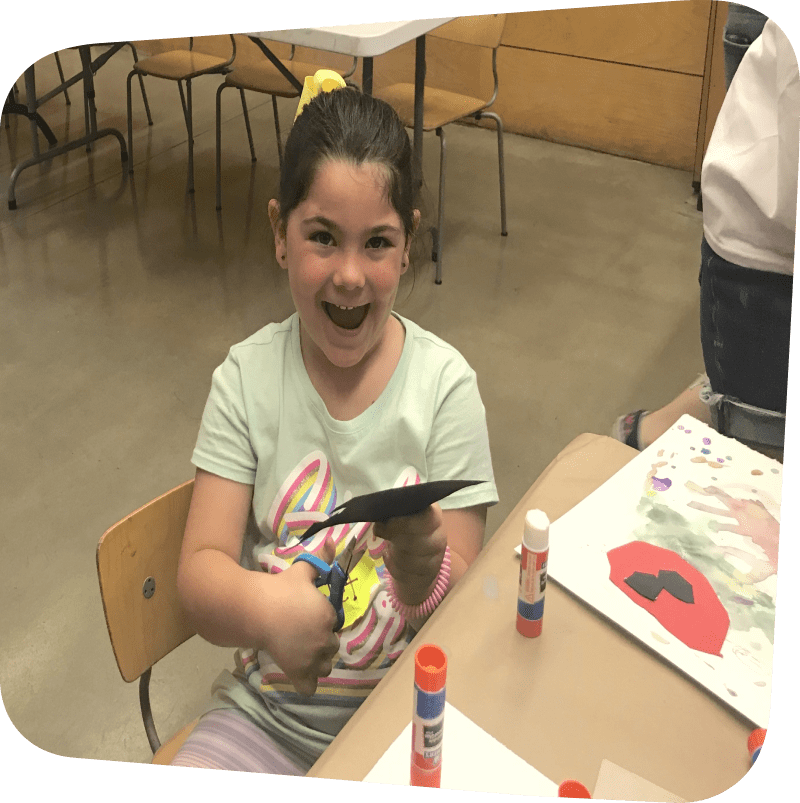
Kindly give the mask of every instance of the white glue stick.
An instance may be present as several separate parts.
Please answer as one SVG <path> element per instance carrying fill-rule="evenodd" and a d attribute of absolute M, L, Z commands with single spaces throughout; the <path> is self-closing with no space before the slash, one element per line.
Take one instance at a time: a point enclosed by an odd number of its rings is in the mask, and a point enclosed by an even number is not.
<path fill-rule="evenodd" d="M 519 633 L 527 637 L 538 637 L 542 630 L 545 591 L 547 578 L 547 564 L 549 548 L 549 519 L 542 510 L 531 510 L 526 514 L 521 551 L 520 571 L 516 626 Z"/>

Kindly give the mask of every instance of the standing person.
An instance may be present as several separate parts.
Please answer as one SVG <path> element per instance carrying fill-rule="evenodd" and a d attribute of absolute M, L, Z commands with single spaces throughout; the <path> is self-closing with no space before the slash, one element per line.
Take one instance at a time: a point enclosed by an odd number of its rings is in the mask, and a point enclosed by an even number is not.
<path fill-rule="evenodd" d="M 411 148 L 407 133 L 391 106 L 348 87 L 319 95 L 298 116 L 286 143 L 278 197 L 268 203 L 278 263 L 286 271 L 296 312 L 282 323 L 271 323 L 232 349 L 214 374 L 193 459 L 197 473 L 178 571 L 179 594 L 199 635 L 220 646 L 238 647 L 235 671 L 222 673 L 214 684 L 210 708 L 172 762 L 176 765 L 304 775 L 400 655 L 432 609 L 459 579 L 482 548 L 487 507 L 497 502 L 485 416 L 474 372 L 455 349 L 392 310 L 401 276 L 409 267 L 409 248 L 420 217 L 413 204 Z M 335 609 L 314 584 L 318 572 L 306 562 L 292 562 L 305 548 L 296 538 L 351 496 L 436 479 L 484 479 L 415 515 L 371 524 L 343 525 L 320 532 L 305 547 L 328 562 L 355 538 L 353 591 L 343 629 L 335 634 Z"/>
<path fill-rule="evenodd" d="M 781 460 L 786 407 L 798 178 L 798 139 L 800 127 L 800 82 L 797 60 L 789 40 L 772 20 L 767 21 L 762 34 L 745 54 L 720 110 L 703 164 L 702 174 L 704 235 L 701 247 L 701 338 L 706 374 L 670 403 L 651 413 L 642 409 L 617 419 L 611 435 L 638 449 L 644 449 L 686 413 Z"/>

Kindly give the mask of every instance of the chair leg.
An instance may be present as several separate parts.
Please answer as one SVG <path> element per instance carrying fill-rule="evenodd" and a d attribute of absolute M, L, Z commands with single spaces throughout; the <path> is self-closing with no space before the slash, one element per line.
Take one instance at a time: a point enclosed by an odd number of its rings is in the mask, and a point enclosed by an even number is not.
<path fill-rule="evenodd" d="M 440 169 L 439 184 L 438 217 L 437 228 L 435 238 L 435 256 L 436 266 L 435 283 L 439 286 L 442 282 L 443 240 L 444 199 L 445 183 L 446 151 L 446 142 L 443 128 L 436 128 L 436 134 L 440 139 Z"/>
<path fill-rule="evenodd" d="M 216 209 L 221 211 L 221 96 L 222 90 L 228 85 L 223 82 L 219 86 L 216 95 Z"/>
<path fill-rule="evenodd" d="M 244 89 L 240 88 L 240 95 L 248 138 L 248 139 L 252 163 L 256 161 L 256 156 L 254 150 L 251 128 L 246 102 Z"/>
<path fill-rule="evenodd" d="M 279 159 L 279 168 L 282 168 L 282 145 L 278 110 L 277 99 L 275 95 L 272 95 L 272 101 L 277 147 Z"/>
<path fill-rule="evenodd" d="M 143 101 L 149 126 L 153 126 L 153 123 L 146 93 L 142 74 L 140 73 L 138 77 Z M 138 55 L 135 46 L 129 42 L 128 45 L 130 46 L 134 60 L 134 65 L 138 60 Z"/>
<path fill-rule="evenodd" d="M 55 51 L 54 55 L 58 71 L 61 83 L 64 84 L 65 82 L 65 78 L 60 58 L 58 51 Z M 63 91 L 64 96 L 66 105 L 71 105 L 71 101 L 70 101 L 66 87 L 65 87 Z"/>
<path fill-rule="evenodd" d="M 191 86 L 191 80 L 186 80 L 187 87 L 185 95 L 183 89 L 182 82 L 178 80 L 178 86 L 182 104 L 188 137 L 188 160 L 187 183 L 187 193 L 194 193 L 193 166 L 193 142 L 192 119 Z"/>
<path fill-rule="evenodd" d="M 132 146 L 132 109 L 131 86 L 131 81 L 137 70 L 132 70 L 127 77 L 127 122 L 128 144 L 129 173 L 133 173 L 133 166 L 134 164 Z"/>
<path fill-rule="evenodd" d="M 501 215 L 501 236 L 507 236 L 506 203 L 505 192 L 504 169 L 503 130 L 503 126 L 501 118 L 495 113 L 489 112 L 480 112 L 476 118 L 488 117 L 494 120 L 497 128 L 500 193 Z"/>

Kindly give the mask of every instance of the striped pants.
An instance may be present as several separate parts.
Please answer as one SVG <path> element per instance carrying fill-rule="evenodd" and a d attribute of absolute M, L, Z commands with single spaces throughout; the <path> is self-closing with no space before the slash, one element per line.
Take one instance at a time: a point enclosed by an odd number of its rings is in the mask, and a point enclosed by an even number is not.
<path fill-rule="evenodd" d="M 301 776 L 306 774 L 284 755 L 276 743 L 262 730 L 243 714 L 233 709 L 220 709 L 211 711 L 204 715 L 171 762 L 172 766 L 218 769 L 272 774 Z"/>

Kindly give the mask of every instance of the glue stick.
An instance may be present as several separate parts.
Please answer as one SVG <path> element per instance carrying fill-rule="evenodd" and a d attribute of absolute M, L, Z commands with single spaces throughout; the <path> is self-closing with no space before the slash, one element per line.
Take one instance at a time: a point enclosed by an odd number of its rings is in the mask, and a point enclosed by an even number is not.
<path fill-rule="evenodd" d="M 549 519 L 542 510 L 531 510 L 526 515 L 522 542 L 516 627 L 519 633 L 526 637 L 538 637 L 542 630 L 544 602 L 547 574 L 547 565 L 549 546 Z"/>
<path fill-rule="evenodd" d="M 445 654 L 439 647 L 431 644 L 424 644 L 417 649 L 415 657 L 415 671 L 414 700 L 412 722 L 412 751 L 410 781 L 413 786 L 439 787 L 441 780 L 441 767 L 447 661 Z"/>
<path fill-rule="evenodd" d="M 749 735 L 747 744 L 751 759 L 751 766 L 754 764 L 759 754 L 764 743 L 767 731 L 762 728 L 757 728 Z"/>

